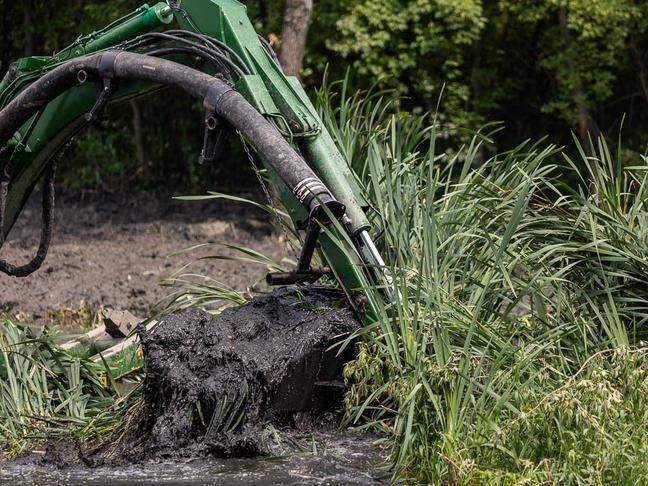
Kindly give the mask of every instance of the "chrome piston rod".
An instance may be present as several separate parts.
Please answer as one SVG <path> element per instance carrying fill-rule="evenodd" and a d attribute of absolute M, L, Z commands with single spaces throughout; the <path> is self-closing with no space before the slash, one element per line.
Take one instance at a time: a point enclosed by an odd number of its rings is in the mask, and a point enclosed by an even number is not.
<path fill-rule="evenodd" d="M 366 262 L 378 268 L 384 277 L 386 284 L 384 291 L 386 297 L 391 301 L 394 297 L 394 288 L 393 279 L 389 270 L 369 234 L 366 230 L 361 230 L 358 235 L 362 244 L 361 252 Z"/>

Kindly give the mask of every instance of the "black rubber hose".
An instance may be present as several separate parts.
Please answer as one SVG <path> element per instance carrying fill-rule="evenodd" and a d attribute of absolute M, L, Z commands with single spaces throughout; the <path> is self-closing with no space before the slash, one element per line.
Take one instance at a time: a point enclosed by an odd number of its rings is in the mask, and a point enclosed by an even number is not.
<path fill-rule="evenodd" d="M 46 174 L 43 184 L 42 209 L 42 226 L 40 240 L 36 254 L 30 261 L 22 265 L 12 264 L 0 258 L 0 272 L 15 277 L 26 277 L 38 270 L 44 262 L 48 252 L 52 234 L 53 216 L 55 201 L 55 190 L 54 186 L 55 178 L 56 166 L 55 162 L 51 162 Z M 6 194 L 0 194 L 0 229 L 3 217 L 6 198 Z M 0 231 L 0 248 L 4 241 L 4 237 Z"/>
<path fill-rule="evenodd" d="M 249 74 L 249 70 L 243 71 L 237 64 L 228 58 L 222 53 L 208 47 L 178 36 L 171 35 L 164 33 L 152 33 L 141 36 L 142 40 L 147 38 L 167 41 L 180 42 L 196 49 L 204 51 L 214 56 L 221 58 L 222 61 L 230 67 L 237 76 L 244 76 L 245 74 Z"/>
<path fill-rule="evenodd" d="M 230 123 L 244 135 L 289 188 L 311 216 L 326 222 L 328 218 L 322 204 L 337 218 L 341 218 L 344 212 L 344 205 L 336 200 L 304 160 L 272 125 L 237 92 L 222 80 L 197 70 L 169 60 L 123 51 L 102 53 L 75 59 L 52 70 L 25 89 L 0 112 L 0 147 L 4 147 L 16 131 L 34 114 L 59 95 L 79 83 L 79 78 L 98 79 L 101 73 L 99 68 L 102 56 L 113 56 L 112 69 L 115 77 L 127 80 L 144 80 L 178 88 L 203 101 L 207 108 Z"/>
<path fill-rule="evenodd" d="M 226 65 L 216 57 L 207 54 L 203 51 L 189 47 L 173 46 L 165 46 L 163 47 L 158 47 L 145 51 L 144 54 L 150 56 L 159 57 L 178 54 L 186 54 L 198 57 L 204 61 L 212 64 L 218 71 L 229 79 L 233 79 L 231 73 Z"/>
<path fill-rule="evenodd" d="M 81 70 L 96 75 L 97 71 L 97 65 L 100 55 L 81 58 L 77 58 L 54 69 L 28 86 L 0 111 L 0 148 L 5 146 L 8 141 L 23 123 L 57 96 L 79 83 L 77 76 Z"/>

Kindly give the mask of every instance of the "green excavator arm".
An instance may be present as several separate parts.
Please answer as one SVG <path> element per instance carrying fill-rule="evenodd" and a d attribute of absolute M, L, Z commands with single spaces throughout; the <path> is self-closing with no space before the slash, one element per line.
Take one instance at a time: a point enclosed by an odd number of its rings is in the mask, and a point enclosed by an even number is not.
<path fill-rule="evenodd" d="M 84 69 L 78 69 L 76 83 L 33 112 L 19 128 L 3 138 L 2 125 L 11 114 L 17 99 L 52 74 L 73 65 L 76 60 L 118 51 L 142 52 L 186 64 L 199 55 L 211 61 L 199 67 L 202 72 L 222 78 L 278 131 L 344 209 L 344 214 L 337 217 L 321 232 L 319 228 L 306 238 L 305 244 L 318 243 L 325 262 L 347 293 L 353 305 L 370 321 L 377 303 L 371 301 L 371 295 L 361 291 L 368 285 L 376 285 L 381 278 L 389 286 L 384 264 L 369 235 L 370 225 L 365 214 L 366 204 L 355 178 L 297 78 L 284 75 L 272 49 L 257 34 L 247 16 L 245 6 L 235 0 L 177 0 L 143 6 L 100 30 L 79 38 L 72 44 L 54 55 L 23 58 L 13 63 L 0 84 L 0 144 L 5 158 L 0 157 L 0 168 L 5 180 L 4 210 L 0 228 L 0 247 L 36 183 L 43 176 L 51 159 L 80 130 L 94 119 L 98 105 L 119 103 L 132 98 L 147 95 L 163 98 L 174 95 L 154 79 L 125 77 L 110 85 L 112 75 L 88 80 Z M 309 212 L 300 199 L 300 192 L 289 185 L 264 153 L 256 151 L 294 224 L 301 229 L 309 228 Z M 285 275 L 275 278 L 276 283 L 291 283 Z M 303 263 L 308 269 L 311 253 Z M 100 103 L 103 88 L 106 92 Z"/>

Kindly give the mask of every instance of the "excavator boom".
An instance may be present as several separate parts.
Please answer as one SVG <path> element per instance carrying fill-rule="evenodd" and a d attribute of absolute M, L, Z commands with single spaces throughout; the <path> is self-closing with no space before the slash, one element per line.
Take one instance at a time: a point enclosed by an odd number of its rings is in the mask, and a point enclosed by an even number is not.
<path fill-rule="evenodd" d="M 205 161 L 213 160 L 221 123 L 231 124 L 255 150 L 295 227 L 306 231 L 303 250 L 297 268 L 291 272 L 268 275 L 268 283 L 285 284 L 312 281 L 331 272 L 346 291 L 350 301 L 366 320 L 371 320 L 377 303 L 361 290 L 370 285 L 389 284 L 383 263 L 369 234 L 370 225 L 365 212 L 367 206 L 355 178 L 297 78 L 284 75 L 271 47 L 256 33 L 246 14 L 246 7 L 235 0 L 171 0 L 150 6 L 145 5 L 102 29 L 80 38 L 54 55 L 23 58 L 13 63 L 0 84 L 0 248 L 38 179 L 47 173 L 48 190 L 44 202 L 44 220 L 47 220 L 48 200 L 54 197 L 52 160 L 77 132 L 97 119 L 106 106 L 147 95 L 159 98 L 161 104 L 179 88 L 203 102 L 205 133 L 201 156 Z M 16 267 L 0 260 L 0 270 L 19 276 L 29 273 L 42 262 L 51 230 L 51 214 L 39 252 L 32 267 Z M 320 249 L 326 268 L 312 267 L 311 259 L 316 248 Z"/>

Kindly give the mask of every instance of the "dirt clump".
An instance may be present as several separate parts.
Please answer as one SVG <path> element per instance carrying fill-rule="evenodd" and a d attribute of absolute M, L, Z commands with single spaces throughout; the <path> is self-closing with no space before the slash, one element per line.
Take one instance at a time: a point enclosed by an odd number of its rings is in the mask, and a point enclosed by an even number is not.
<path fill-rule="evenodd" d="M 272 439 L 267 433 L 267 425 L 286 426 L 302 420 L 307 413 L 316 416 L 340 409 L 342 396 L 341 375 L 343 363 L 351 357 L 353 346 L 344 351 L 329 349 L 358 328 L 359 324 L 341 292 L 312 288 L 298 289 L 284 288 L 256 298 L 244 305 L 228 309 L 215 316 L 193 309 L 168 316 L 150 331 L 139 330 L 145 359 L 144 405 L 137 435 L 142 438 L 138 449 L 148 457 L 194 456 L 208 454 L 223 456 L 251 456 L 270 452 Z"/>

